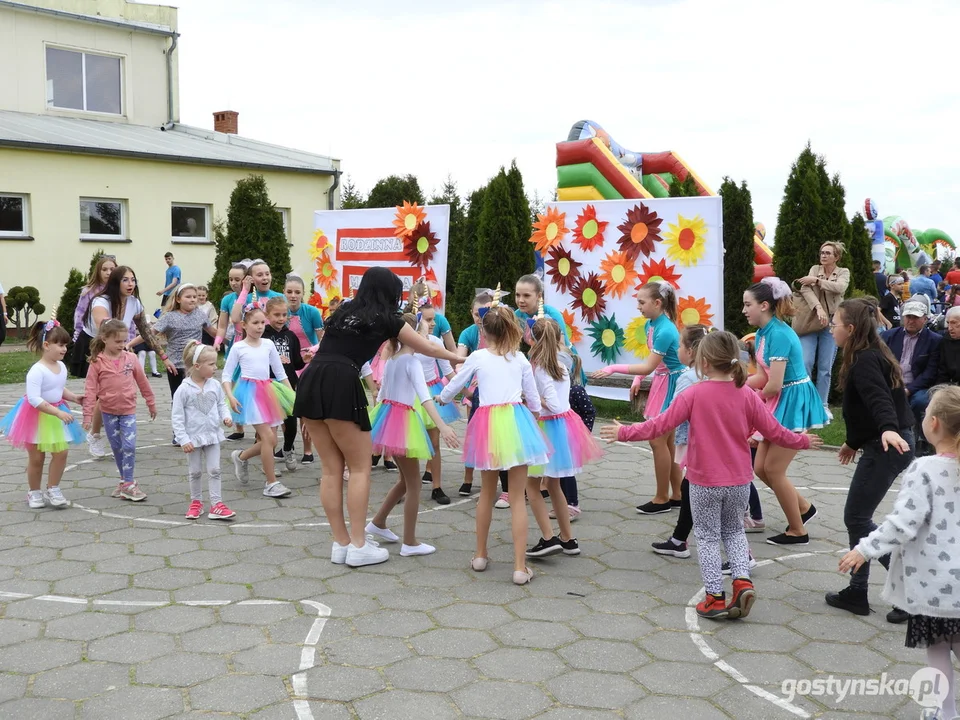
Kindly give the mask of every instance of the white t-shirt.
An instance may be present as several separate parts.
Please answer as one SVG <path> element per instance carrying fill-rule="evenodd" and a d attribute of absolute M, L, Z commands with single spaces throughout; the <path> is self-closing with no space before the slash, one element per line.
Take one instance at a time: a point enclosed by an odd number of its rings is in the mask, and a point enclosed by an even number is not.
<path fill-rule="evenodd" d="M 535 379 L 542 403 L 544 415 L 560 415 L 570 410 L 569 398 L 570 388 L 570 379 L 568 369 L 561 365 L 563 375 L 561 380 L 554 380 L 546 371 L 539 367 L 533 369 Z"/>
<path fill-rule="evenodd" d="M 468 356 L 461 370 L 443 390 L 440 397 L 446 403 L 451 401 L 470 381 L 474 374 L 477 377 L 481 406 L 518 403 L 523 401 L 532 412 L 540 412 L 541 406 L 539 394 L 531 366 L 526 357 L 519 353 L 511 353 L 505 356 L 496 355 L 488 349 L 481 349 Z"/>
<path fill-rule="evenodd" d="M 255 347 L 249 345 L 246 339 L 236 343 L 232 346 L 221 375 L 224 381 L 232 381 L 236 369 L 239 364 L 241 372 L 241 378 L 256 380 L 269 380 L 271 368 L 275 377 L 281 380 L 286 378 L 286 372 L 275 345 L 271 340 L 261 339 L 259 345 Z"/>
<path fill-rule="evenodd" d="M 136 315 L 141 314 L 144 309 L 140 301 L 135 296 L 130 296 L 127 301 L 124 308 L 124 315 L 121 319 L 128 329 L 128 338 L 134 337 L 134 326 L 133 321 Z M 90 337 L 96 337 L 97 333 L 97 329 L 93 323 L 93 309 L 98 307 L 107 310 L 107 319 L 113 319 L 110 302 L 109 298 L 101 295 L 93 300 L 85 324 L 85 330 Z"/>
<path fill-rule="evenodd" d="M 26 394 L 27 400 L 32 407 L 36 408 L 44 401 L 56 406 L 62 401 L 63 393 L 67 379 L 67 370 L 63 362 L 57 361 L 59 374 L 53 372 L 39 361 L 31 367 L 26 376 Z"/>
<path fill-rule="evenodd" d="M 422 367 L 425 380 L 428 383 L 433 383 L 440 377 L 446 377 L 454 372 L 451 365 L 447 360 L 433 358 L 416 352 L 414 355 L 419 361 Z M 436 336 L 430 335 L 426 339 L 430 342 L 444 348 L 444 344 L 442 340 Z M 439 362 L 440 375 L 438 375 L 437 366 Z"/>
<path fill-rule="evenodd" d="M 387 400 L 413 407 L 415 398 L 420 398 L 421 404 L 431 399 L 420 363 L 414 354 L 405 354 L 389 358 L 385 365 L 380 389 L 376 402 L 382 402 Z"/>

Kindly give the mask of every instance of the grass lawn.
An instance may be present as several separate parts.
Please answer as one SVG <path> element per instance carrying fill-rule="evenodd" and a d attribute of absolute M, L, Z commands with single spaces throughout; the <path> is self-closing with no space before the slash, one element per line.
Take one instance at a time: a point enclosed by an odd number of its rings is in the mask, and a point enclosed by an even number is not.
<path fill-rule="evenodd" d="M 34 354 L 27 351 L 20 352 L 5 352 L 0 355 L 0 384 L 13 384 L 17 383 L 24 384 L 27 371 L 39 359 Z"/>

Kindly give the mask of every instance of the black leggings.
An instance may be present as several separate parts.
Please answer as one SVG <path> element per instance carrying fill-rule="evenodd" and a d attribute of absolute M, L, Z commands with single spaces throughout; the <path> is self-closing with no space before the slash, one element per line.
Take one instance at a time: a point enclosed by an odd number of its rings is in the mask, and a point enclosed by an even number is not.
<path fill-rule="evenodd" d="M 284 452 L 289 452 L 293 451 L 295 442 L 297 435 L 297 417 L 289 416 L 283 421 L 283 448 Z"/>
<path fill-rule="evenodd" d="M 182 384 L 186 376 L 186 370 L 183 368 L 177 368 L 177 374 L 175 375 L 169 372 L 164 373 L 166 374 L 170 390 L 171 398 L 173 397 L 176 391 Z"/>

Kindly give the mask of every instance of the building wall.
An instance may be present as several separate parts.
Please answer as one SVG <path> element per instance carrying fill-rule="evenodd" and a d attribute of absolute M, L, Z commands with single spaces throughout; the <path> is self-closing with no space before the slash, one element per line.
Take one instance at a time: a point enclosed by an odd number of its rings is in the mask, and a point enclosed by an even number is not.
<path fill-rule="evenodd" d="M 213 274 L 215 254 L 214 244 L 187 244 L 171 238 L 171 203 L 212 205 L 210 218 L 226 220 L 229 198 L 237 180 L 252 174 L 240 168 L 227 168 L 0 148 L 0 190 L 29 196 L 29 229 L 34 241 L 0 239 L 0 282 L 6 289 L 19 284 L 37 286 L 45 305 L 52 310 L 58 302 L 71 266 L 86 273 L 92 253 L 99 247 L 136 271 L 143 303 L 152 312 L 159 304 L 155 292 L 163 287 L 165 266 L 163 254 L 172 251 L 183 272 L 183 281 L 207 284 Z M 327 208 L 327 192 L 333 177 L 301 173 L 253 171 L 265 177 L 272 201 L 280 208 L 289 208 L 289 229 L 293 269 L 309 278 L 313 272 L 308 247 L 312 240 L 314 211 Z M 126 201 L 128 243 L 80 240 L 79 197 L 122 199 Z"/>
<path fill-rule="evenodd" d="M 152 126 L 159 126 L 167 121 L 167 77 L 165 52 L 172 41 L 167 37 L 0 7 L 0 69 L 0 109 L 39 114 L 50 114 Z M 70 50 L 84 50 L 122 57 L 123 115 L 118 116 L 46 107 L 46 48 L 48 44 Z M 76 13 L 164 25 L 176 30 L 177 10 L 171 7 L 140 5 L 119 0 L 27 0 L 27 4 Z M 178 54 L 175 50 L 173 57 L 174 119 L 179 119 Z"/>

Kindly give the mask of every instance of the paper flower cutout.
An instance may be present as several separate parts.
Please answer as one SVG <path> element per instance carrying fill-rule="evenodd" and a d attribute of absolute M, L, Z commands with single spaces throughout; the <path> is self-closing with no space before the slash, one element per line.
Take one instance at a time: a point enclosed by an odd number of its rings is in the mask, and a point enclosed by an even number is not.
<path fill-rule="evenodd" d="M 413 232 L 406 236 L 403 241 L 404 253 L 411 265 L 418 266 L 425 270 L 429 265 L 435 253 L 439 240 L 435 233 L 431 230 L 429 221 L 417 225 Z"/>
<path fill-rule="evenodd" d="M 661 259 L 642 263 L 642 267 L 643 273 L 639 276 L 636 288 L 638 291 L 644 285 L 651 282 L 663 282 L 671 284 L 675 289 L 679 289 L 679 280 L 682 276 L 675 272 L 675 265 L 667 265 L 665 260 Z"/>
<path fill-rule="evenodd" d="M 589 251 L 602 245 L 604 241 L 604 231 L 609 223 L 605 221 L 598 221 L 596 217 L 596 208 L 592 205 L 586 205 L 582 213 L 578 215 L 573 233 L 573 241 L 585 251 Z"/>
<path fill-rule="evenodd" d="M 681 327 L 699 324 L 706 326 L 712 326 L 712 314 L 708 312 L 711 308 L 711 305 L 706 303 L 705 298 L 696 298 L 692 296 L 678 299 L 678 325 Z"/>
<path fill-rule="evenodd" d="M 426 218 L 426 211 L 415 202 L 411 204 L 407 201 L 403 201 L 403 206 L 397 206 L 396 216 L 392 223 L 395 227 L 394 234 L 397 237 L 404 238 L 410 235 Z"/>
<path fill-rule="evenodd" d="M 603 295 L 602 283 L 597 273 L 591 272 L 587 277 L 580 276 L 575 283 L 572 293 L 574 297 L 572 306 L 579 310 L 583 319 L 589 322 L 595 321 L 605 310 L 606 301 Z"/>
<path fill-rule="evenodd" d="M 628 256 L 631 260 L 635 260 L 641 252 L 648 258 L 654 249 L 654 243 L 663 241 L 660 235 L 662 219 L 644 204 L 640 204 L 627 211 L 626 221 L 617 228 L 623 233 L 618 242 L 620 247 Z"/>
<path fill-rule="evenodd" d="M 689 220 L 678 214 L 678 224 L 668 224 L 669 229 L 666 235 L 667 256 L 683 265 L 688 267 L 694 265 L 705 256 L 706 248 L 706 223 L 699 215 Z"/>
<path fill-rule="evenodd" d="M 328 253 L 325 251 L 316 259 L 316 270 L 315 274 L 316 280 L 316 285 L 325 289 L 329 289 L 335 285 L 338 281 L 338 272 Z"/>
<path fill-rule="evenodd" d="M 308 305 L 321 309 L 322 312 L 325 308 L 324 298 L 318 292 L 314 291 L 310 296 L 307 302 Z"/>
<path fill-rule="evenodd" d="M 608 319 L 602 315 L 597 321 L 592 323 L 588 333 L 594 340 L 591 346 L 591 353 L 607 365 L 613 363 L 619 355 L 624 344 L 624 330 L 616 323 L 615 314 Z"/>
<path fill-rule="evenodd" d="M 647 337 L 647 319 L 644 315 L 639 315 L 628 324 L 626 329 L 624 345 L 627 351 L 640 358 L 646 358 L 650 353 Z"/>
<path fill-rule="evenodd" d="M 554 285 L 562 292 L 569 293 L 580 275 L 579 269 L 583 264 L 573 259 L 570 252 L 560 244 L 550 250 L 545 264 L 548 269 L 547 273 Z"/>
<path fill-rule="evenodd" d="M 431 302 L 435 308 L 440 308 L 443 304 L 443 298 L 435 272 L 432 268 L 427 268 L 425 271 L 424 278 L 430 293 Z"/>
<path fill-rule="evenodd" d="M 547 207 L 546 214 L 537 214 L 537 222 L 532 223 L 535 231 L 529 240 L 534 243 L 538 252 L 545 253 L 548 249 L 559 245 L 565 235 L 569 232 L 565 224 L 565 214 L 554 207 Z"/>
<path fill-rule="evenodd" d="M 601 278 L 604 283 L 605 292 L 617 298 L 621 297 L 631 288 L 638 275 L 634 268 L 634 263 L 625 252 L 612 251 L 600 262 Z"/>
<path fill-rule="evenodd" d="M 565 325 L 570 344 L 575 344 L 579 342 L 583 339 L 582 333 L 575 323 L 575 316 L 573 312 L 565 309 L 561 312 Z"/>
<path fill-rule="evenodd" d="M 316 229 L 313 236 L 313 241 L 310 246 L 309 251 L 311 259 L 317 260 L 327 251 L 332 248 L 332 245 L 322 229 Z"/>

